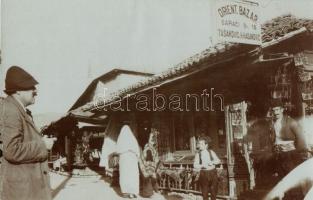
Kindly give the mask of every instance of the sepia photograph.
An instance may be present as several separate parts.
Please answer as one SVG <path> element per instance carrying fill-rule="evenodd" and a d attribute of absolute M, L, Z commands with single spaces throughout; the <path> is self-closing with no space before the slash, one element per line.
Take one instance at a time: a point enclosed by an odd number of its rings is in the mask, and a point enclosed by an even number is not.
<path fill-rule="evenodd" d="M 313 200 L 313 0 L 80 0 L 0 0 L 0 200 L 121 200 L 125 199 L 152 200 Z"/>

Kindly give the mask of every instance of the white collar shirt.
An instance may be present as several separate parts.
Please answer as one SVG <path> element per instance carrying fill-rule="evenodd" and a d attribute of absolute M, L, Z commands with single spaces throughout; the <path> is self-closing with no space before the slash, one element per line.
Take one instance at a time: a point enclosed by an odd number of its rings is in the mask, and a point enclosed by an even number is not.
<path fill-rule="evenodd" d="M 200 169 L 211 170 L 215 168 L 215 165 L 220 164 L 220 160 L 217 156 L 215 152 L 212 150 L 210 150 L 210 153 L 208 150 L 204 150 L 199 152 L 195 155 L 194 166 L 194 168 L 199 170 Z M 211 152 L 211 156 L 210 154 Z"/>

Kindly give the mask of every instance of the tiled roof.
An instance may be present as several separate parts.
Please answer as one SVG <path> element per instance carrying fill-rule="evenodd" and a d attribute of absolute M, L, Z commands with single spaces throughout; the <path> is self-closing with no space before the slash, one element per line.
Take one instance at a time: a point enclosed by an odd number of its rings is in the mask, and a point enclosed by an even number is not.
<path fill-rule="evenodd" d="M 203 62 L 210 59 L 215 60 L 217 56 L 226 52 L 227 51 L 234 51 L 239 50 L 239 45 L 235 44 L 232 44 L 226 43 L 224 44 L 219 44 L 213 47 L 207 49 L 193 56 L 188 58 L 182 62 L 152 77 L 147 79 L 142 82 L 139 82 L 131 86 L 120 91 L 122 93 L 126 93 L 131 91 L 136 88 L 140 88 L 143 86 L 150 85 L 164 80 L 167 79 L 173 78 L 175 76 L 189 72 L 195 64 Z"/>
<path fill-rule="evenodd" d="M 286 34 L 304 27 L 310 32 L 313 32 L 313 20 L 311 19 L 304 19 L 296 18 L 295 16 L 291 15 L 285 15 L 273 19 L 267 22 L 262 25 L 262 42 L 268 42 L 279 38 L 284 36 Z"/>
<path fill-rule="evenodd" d="M 228 58 L 234 56 L 260 48 L 251 45 L 247 45 L 234 43 L 220 43 L 212 47 L 211 47 L 189 58 L 169 69 L 161 73 L 137 83 L 130 86 L 119 91 L 106 99 L 106 103 L 112 102 L 120 97 L 124 97 L 127 94 L 133 93 L 147 87 L 152 86 L 165 81 L 173 79 L 184 74 L 190 73 L 199 68 L 199 64 L 204 62 L 211 63 L 215 63 L 222 59 Z M 299 19 L 291 15 L 285 15 L 273 19 L 267 22 L 262 25 L 262 42 L 269 42 L 277 39 L 282 37 L 286 34 L 304 27 L 311 32 L 313 31 L 313 20 L 305 19 Z M 89 110 L 94 108 L 93 101 L 80 108 L 83 110 Z"/>
<path fill-rule="evenodd" d="M 106 103 L 113 101 L 119 97 L 123 97 L 128 94 L 133 93 L 144 88 L 155 85 L 164 81 L 174 79 L 174 78 L 182 75 L 191 73 L 196 70 L 200 70 L 198 65 L 196 69 L 194 66 L 201 63 L 206 62 L 209 64 L 214 63 L 220 61 L 229 55 L 230 57 L 242 54 L 254 49 L 255 47 L 248 45 L 242 45 L 234 43 L 226 43 L 222 44 L 218 44 L 203 51 L 199 53 L 168 69 L 167 70 L 148 78 L 134 84 L 117 92 L 112 94 L 106 98 Z M 82 107 L 83 110 L 89 110 L 93 108 L 93 102 L 91 102 Z"/>

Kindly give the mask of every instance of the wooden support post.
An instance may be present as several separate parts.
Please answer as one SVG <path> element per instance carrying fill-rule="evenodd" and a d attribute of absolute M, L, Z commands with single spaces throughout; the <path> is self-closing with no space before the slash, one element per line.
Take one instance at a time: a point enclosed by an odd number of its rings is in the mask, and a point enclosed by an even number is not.
<path fill-rule="evenodd" d="M 231 125 L 231 116 L 229 110 L 229 106 L 226 106 L 224 111 L 225 115 L 226 136 L 227 155 L 227 161 L 229 188 L 229 194 L 230 198 L 234 198 L 237 196 L 236 193 L 236 184 L 233 171 L 234 167 L 233 148 L 232 149 L 233 141 L 233 137 Z"/>

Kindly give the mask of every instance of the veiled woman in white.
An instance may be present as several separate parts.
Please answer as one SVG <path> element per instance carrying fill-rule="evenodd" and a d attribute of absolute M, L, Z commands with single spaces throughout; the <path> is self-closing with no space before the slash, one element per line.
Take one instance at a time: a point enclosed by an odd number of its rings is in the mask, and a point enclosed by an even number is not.
<path fill-rule="evenodd" d="M 139 146 L 137 140 L 132 131 L 129 125 L 123 125 L 117 140 L 117 152 L 119 155 L 119 167 L 120 179 L 119 177 L 121 191 L 125 197 L 134 198 L 139 195 L 139 174 L 138 161 L 138 157 L 140 153 Z"/>

